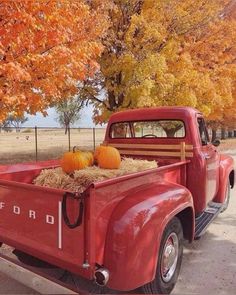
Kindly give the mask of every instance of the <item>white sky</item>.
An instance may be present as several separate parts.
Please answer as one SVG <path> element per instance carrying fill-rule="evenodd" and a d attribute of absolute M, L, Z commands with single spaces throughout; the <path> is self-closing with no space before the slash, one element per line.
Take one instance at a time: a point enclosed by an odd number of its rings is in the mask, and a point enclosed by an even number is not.
<path fill-rule="evenodd" d="M 57 121 L 56 120 L 57 115 L 54 109 L 52 108 L 47 110 L 49 116 L 45 117 L 42 114 L 38 113 L 35 116 L 26 114 L 28 115 L 25 116 L 28 117 L 28 121 L 22 126 L 27 127 L 32 127 L 36 126 L 41 127 L 60 127 Z M 95 127 L 95 125 L 92 120 L 92 106 L 89 105 L 88 107 L 84 107 L 84 108 L 81 113 L 81 118 L 78 122 L 74 124 L 74 127 Z"/>

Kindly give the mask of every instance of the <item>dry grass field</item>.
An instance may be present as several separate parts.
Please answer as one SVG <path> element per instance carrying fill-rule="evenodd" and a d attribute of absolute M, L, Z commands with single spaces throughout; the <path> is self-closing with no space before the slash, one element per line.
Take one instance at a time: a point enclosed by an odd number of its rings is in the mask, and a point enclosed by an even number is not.
<path fill-rule="evenodd" d="M 28 128 L 24 129 L 17 133 L 14 131 L 8 133 L 4 132 L 0 132 L 0 164 L 7 164 L 32 161 L 35 161 L 36 157 L 36 153 L 35 130 Z M 39 128 L 37 132 L 38 160 L 56 159 L 61 157 L 62 153 L 69 150 L 69 142 L 68 135 L 65 135 L 63 129 L 43 129 Z M 93 129 L 86 129 L 70 129 L 70 143 L 71 147 L 76 146 L 83 150 L 93 150 L 94 144 Z M 95 145 L 97 146 L 103 141 L 105 133 L 105 129 L 99 128 L 101 129 L 95 129 Z"/>
<path fill-rule="evenodd" d="M 34 128 L 26 128 L 28 129 L 23 129 L 18 134 L 14 131 L 8 133 L 2 131 L 0 134 L 0 164 L 12 164 L 22 162 L 36 161 L 36 153 L 35 132 Z M 38 160 L 56 159 L 61 157 L 62 154 L 69 149 L 69 144 L 68 135 L 65 135 L 63 129 L 54 129 L 38 128 L 37 134 L 38 148 Z M 71 147 L 76 146 L 83 150 L 93 150 L 94 146 L 93 128 L 82 128 L 80 129 L 71 129 L 70 133 Z M 222 140 L 218 150 L 231 150 L 236 148 L 236 138 Z M 105 133 L 105 129 L 99 128 L 95 130 L 95 146 L 99 145 L 103 141 Z"/>

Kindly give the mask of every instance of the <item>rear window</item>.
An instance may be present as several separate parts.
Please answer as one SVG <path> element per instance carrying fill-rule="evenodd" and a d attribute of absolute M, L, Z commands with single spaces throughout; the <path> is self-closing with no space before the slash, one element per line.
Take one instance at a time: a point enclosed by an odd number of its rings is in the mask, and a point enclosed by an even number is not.
<path fill-rule="evenodd" d="M 186 133 L 185 128 L 184 122 L 179 120 L 157 120 L 153 121 L 144 121 L 124 122 L 112 123 L 110 130 L 110 137 L 113 138 L 184 138 Z"/>

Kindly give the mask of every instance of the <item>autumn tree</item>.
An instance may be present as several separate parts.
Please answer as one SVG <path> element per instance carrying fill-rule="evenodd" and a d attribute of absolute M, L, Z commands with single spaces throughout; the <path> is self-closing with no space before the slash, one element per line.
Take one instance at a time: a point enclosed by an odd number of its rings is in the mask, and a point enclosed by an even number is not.
<path fill-rule="evenodd" d="M 0 0 L 0 7 L 0 121 L 4 120 L 9 112 L 14 113 L 15 116 L 21 116 L 25 111 L 29 113 L 34 114 L 38 111 L 45 113 L 45 109 L 64 99 L 71 97 L 77 93 L 77 89 L 78 81 L 83 81 L 86 77 L 91 77 L 98 68 L 97 59 L 101 53 L 103 47 L 100 41 L 107 27 L 107 18 L 103 13 L 90 7 L 85 0 L 76 1 L 64 0 L 52 0 L 44 1 L 38 0 L 30 1 L 26 0 L 16 1 L 10 1 Z"/>
<path fill-rule="evenodd" d="M 222 127 L 236 128 L 235 114 L 236 98 L 236 45 L 235 41 L 236 35 L 236 21 L 235 14 L 231 13 L 236 10 L 236 4 L 233 0 L 222 12 L 218 18 L 205 28 L 189 37 L 188 43 L 186 47 L 190 53 L 195 67 L 204 74 L 209 76 L 213 84 L 215 90 L 206 100 L 208 101 L 211 108 L 208 118 L 210 125 L 213 130 L 213 139 L 217 128 Z"/>
<path fill-rule="evenodd" d="M 11 130 L 10 123 L 7 119 L 5 120 L 0 122 L 0 133 L 3 131 L 1 130 L 9 132 Z"/>
<path fill-rule="evenodd" d="M 20 129 L 23 124 L 28 121 L 28 118 L 24 115 L 20 117 L 16 117 L 10 114 L 5 121 L 8 122 L 9 126 L 13 126 L 14 127 L 16 132 L 20 132 Z"/>
<path fill-rule="evenodd" d="M 230 1 L 218 0 L 214 1 L 196 0 L 180 1 L 174 0 L 170 1 L 158 0 L 134 0 L 130 1 L 120 0 L 109 1 L 115 5 L 109 10 L 111 22 L 108 35 L 103 41 L 105 48 L 100 60 L 101 67 L 96 79 L 90 79 L 84 82 L 84 98 L 92 100 L 94 107 L 95 122 L 105 122 L 112 112 L 118 111 L 126 108 L 147 107 L 166 105 L 186 105 L 198 108 L 207 116 L 214 113 L 222 104 L 230 106 L 232 102 L 232 84 L 234 72 L 227 67 L 217 67 L 213 72 L 206 61 L 207 50 L 203 50 L 205 55 L 198 55 L 197 42 L 206 43 L 209 48 L 222 41 L 222 35 L 215 32 L 208 41 L 207 37 L 214 26 L 222 31 L 229 29 L 226 45 L 229 39 L 231 43 L 235 40 L 233 31 L 234 25 L 231 21 L 226 22 L 222 15 L 226 6 Z M 218 50 L 214 50 L 215 59 L 223 54 Z"/>
<path fill-rule="evenodd" d="M 56 105 L 55 109 L 57 114 L 57 120 L 61 126 L 65 127 L 65 134 L 67 134 L 68 130 L 72 124 L 73 124 L 78 121 L 81 117 L 81 113 L 80 113 L 84 105 L 84 102 L 80 100 L 81 99 L 77 96 L 71 98 L 61 102 L 57 105 Z"/>

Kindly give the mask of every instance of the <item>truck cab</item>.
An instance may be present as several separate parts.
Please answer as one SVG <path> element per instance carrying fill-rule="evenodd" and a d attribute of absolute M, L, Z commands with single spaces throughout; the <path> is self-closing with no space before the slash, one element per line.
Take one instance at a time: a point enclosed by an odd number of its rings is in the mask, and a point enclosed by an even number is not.
<path fill-rule="evenodd" d="M 152 144 L 161 145 L 172 145 L 184 142 L 186 146 L 192 146 L 192 154 L 186 155 L 189 162 L 186 168 L 186 185 L 193 196 L 195 215 L 200 216 L 211 202 L 223 203 L 229 186 L 233 189 L 234 183 L 234 172 L 233 159 L 229 156 L 223 155 L 218 152 L 216 146 L 219 145 L 219 141 L 211 143 L 203 115 L 196 109 L 188 107 L 158 107 L 160 108 L 146 109 L 130 110 L 114 114 L 109 121 L 105 138 L 105 143 L 120 147 L 120 144 L 129 144 L 131 149 L 136 150 L 135 145 L 142 144 L 147 147 Z M 168 162 L 175 162 L 177 159 L 167 154 L 162 156 L 158 156 L 158 161 L 161 166 Z M 135 156 L 142 157 L 147 155 L 138 155 L 137 152 Z M 129 156 L 135 153 L 136 152 L 129 152 Z M 150 158 L 155 158 L 155 156 L 147 156 Z M 128 154 L 123 153 L 126 157 Z M 121 128 L 123 133 L 120 132 Z"/>

